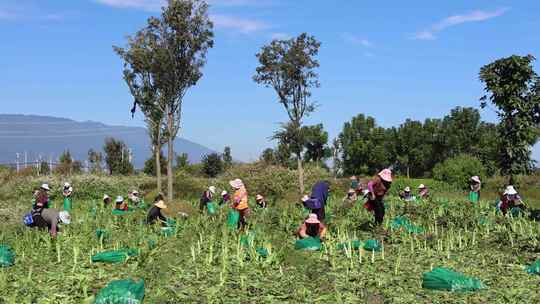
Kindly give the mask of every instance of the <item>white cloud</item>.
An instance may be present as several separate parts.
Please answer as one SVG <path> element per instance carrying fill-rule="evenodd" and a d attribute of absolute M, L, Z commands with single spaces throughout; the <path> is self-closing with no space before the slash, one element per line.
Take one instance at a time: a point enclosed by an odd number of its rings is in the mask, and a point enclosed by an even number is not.
<path fill-rule="evenodd" d="M 271 39 L 276 40 L 284 40 L 289 39 L 292 37 L 289 34 L 277 32 L 276 33 L 272 33 L 271 38 Z"/>
<path fill-rule="evenodd" d="M 271 26 L 261 21 L 225 15 L 214 14 L 209 17 L 213 21 L 216 28 L 230 29 L 238 31 L 242 33 L 252 33 L 257 32 L 263 30 L 269 29 Z"/>
<path fill-rule="evenodd" d="M 499 8 L 499 9 L 492 11 L 477 10 L 466 14 L 460 15 L 456 15 L 448 17 L 434 24 L 427 29 L 418 32 L 413 35 L 413 39 L 420 40 L 432 40 L 436 39 L 436 34 L 441 31 L 450 27 L 456 26 L 461 24 L 473 22 L 480 22 L 484 21 L 504 15 L 510 8 Z"/>
<path fill-rule="evenodd" d="M 351 33 L 343 33 L 341 36 L 343 40 L 344 40 L 349 43 L 363 45 L 361 46 L 368 47 L 373 47 L 374 45 L 372 42 L 367 39 L 359 37 Z"/>

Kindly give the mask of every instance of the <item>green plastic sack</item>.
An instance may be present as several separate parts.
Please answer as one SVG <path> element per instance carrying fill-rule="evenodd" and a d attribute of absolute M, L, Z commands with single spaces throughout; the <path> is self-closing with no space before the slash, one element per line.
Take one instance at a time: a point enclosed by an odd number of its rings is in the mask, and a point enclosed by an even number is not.
<path fill-rule="evenodd" d="M 255 234 L 252 232 L 250 232 L 246 234 L 241 236 L 240 238 L 240 242 L 243 246 L 248 247 L 249 247 L 253 244 L 255 239 Z"/>
<path fill-rule="evenodd" d="M 295 249 L 300 250 L 304 250 L 317 251 L 321 249 L 322 244 L 320 238 L 316 237 L 310 237 L 302 239 L 296 241 L 295 245 Z"/>
<path fill-rule="evenodd" d="M 232 229 L 236 229 L 238 227 L 238 223 L 240 218 L 240 216 L 239 212 L 235 209 L 230 209 L 228 213 L 227 223 L 228 227 Z"/>
<path fill-rule="evenodd" d="M 122 250 L 117 250 L 105 251 L 97 254 L 91 257 L 91 261 L 94 263 L 100 262 L 105 263 L 122 263 L 126 261 L 130 257 L 134 257 L 140 254 L 140 249 L 120 249 Z"/>
<path fill-rule="evenodd" d="M 470 191 L 469 194 L 469 201 L 473 203 L 478 203 L 479 198 L 479 194 L 478 192 Z"/>
<path fill-rule="evenodd" d="M 70 212 L 72 208 L 72 199 L 69 197 L 64 197 L 63 204 L 63 210 Z"/>
<path fill-rule="evenodd" d="M 128 215 L 133 213 L 133 210 L 127 210 L 127 211 L 115 209 L 112 211 L 112 215 L 117 216 L 121 216 Z"/>
<path fill-rule="evenodd" d="M 407 217 L 402 216 L 398 216 L 392 221 L 391 226 L 392 229 L 397 229 L 404 228 L 408 233 L 412 233 L 416 234 L 425 232 L 423 227 L 413 225 Z"/>
<path fill-rule="evenodd" d="M 337 247 L 338 250 L 344 250 L 348 249 L 357 250 L 361 248 L 362 246 L 362 242 L 358 240 L 355 240 L 351 241 L 338 244 Z"/>
<path fill-rule="evenodd" d="M 527 273 L 532 274 L 540 275 L 540 260 L 538 260 L 526 268 Z"/>
<path fill-rule="evenodd" d="M 381 251 L 382 247 L 381 248 L 381 244 L 378 240 L 372 239 L 368 239 L 364 244 L 363 249 L 369 251 Z"/>
<path fill-rule="evenodd" d="M 439 268 L 434 268 L 431 272 L 427 272 L 423 274 L 423 280 L 422 287 L 427 289 L 440 290 L 445 290 L 453 292 L 458 292 L 473 291 L 487 288 L 478 278 L 468 277 L 463 274 L 459 273 L 447 268 L 437 267 Z"/>
<path fill-rule="evenodd" d="M 14 265 L 15 255 L 11 247 L 7 245 L 0 245 L 0 267 L 9 267 L 13 265 Z"/>
<path fill-rule="evenodd" d="M 263 247 L 260 247 L 256 248 L 256 251 L 258 255 L 265 258 L 266 257 L 268 257 L 269 253 L 267 249 Z"/>
<path fill-rule="evenodd" d="M 167 227 L 176 227 L 177 223 L 176 220 L 175 220 L 172 218 L 168 218 L 167 217 L 166 222 Z"/>
<path fill-rule="evenodd" d="M 118 280 L 110 282 L 106 287 L 100 290 L 96 297 L 95 304 L 138 304 L 143 303 L 145 288 L 144 280 L 142 279 L 138 282 L 131 280 Z"/>
<path fill-rule="evenodd" d="M 217 212 L 216 204 L 213 202 L 209 202 L 205 205 L 207 206 L 207 210 L 209 215 L 215 215 Z"/>

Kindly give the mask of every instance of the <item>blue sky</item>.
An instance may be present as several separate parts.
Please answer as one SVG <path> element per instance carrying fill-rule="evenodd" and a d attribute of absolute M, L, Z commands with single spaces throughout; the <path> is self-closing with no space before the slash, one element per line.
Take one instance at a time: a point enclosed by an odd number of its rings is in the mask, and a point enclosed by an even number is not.
<path fill-rule="evenodd" d="M 427 117 L 441 117 L 455 106 L 478 106 L 484 88 L 477 78 L 480 67 L 498 58 L 515 54 L 540 56 L 540 37 L 537 30 L 540 26 L 540 0 L 512 1 L 485 0 L 417 1 L 213 0 L 210 13 L 215 25 L 215 47 L 210 50 L 203 80 L 186 95 L 181 136 L 218 150 L 229 144 L 236 159 L 255 160 L 264 148 L 275 145 L 267 139 L 286 116 L 273 91 L 256 85 L 251 79 L 257 64 L 255 56 L 261 46 L 276 38 L 290 37 L 306 31 L 322 42 L 319 59 L 321 88 L 314 91 L 313 98 L 321 105 L 306 122 L 310 124 L 322 122 L 332 138 L 337 135 L 345 122 L 358 113 L 373 115 L 382 126 L 398 125 L 407 118 L 422 120 Z M 112 50 L 112 45 L 124 45 L 126 35 L 133 33 L 144 25 L 148 16 L 158 14 L 161 0 L 1 0 L 0 5 L 0 113 L 42 114 L 83 120 L 93 120 L 116 125 L 143 125 L 141 117 L 131 118 L 129 112 L 131 97 L 122 79 L 122 63 Z M 482 110 L 483 119 L 491 121 L 496 119 L 491 109 Z M 534 157 L 540 160 L 540 150 L 537 144 Z M 535 67 L 540 73 L 540 63 Z"/>

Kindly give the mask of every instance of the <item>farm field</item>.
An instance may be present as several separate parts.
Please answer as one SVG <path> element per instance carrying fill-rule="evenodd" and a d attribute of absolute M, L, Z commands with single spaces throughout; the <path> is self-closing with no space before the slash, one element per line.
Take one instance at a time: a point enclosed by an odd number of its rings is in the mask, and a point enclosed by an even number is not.
<path fill-rule="evenodd" d="M 172 235 L 163 235 L 158 228 L 149 228 L 141 224 L 147 212 L 138 209 L 131 215 L 116 217 L 92 201 L 76 201 L 71 225 L 64 227 L 57 240 L 51 240 L 46 232 L 29 229 L 21 225 L 7 225 L 0 231 L 0 244 L 10 245 L 16 254 L 14 267 L 0 268 L 0 303 L 91 303 L 95 294 L 109 282 L 118 279 L 145 279 L 145 303 L 540 303 L 540 276 L 526 273 L 525 268 L 540 257 L 540 223 L 524 218 L 503 217 L 496 214 L 491 202 L 482 201 L 478 206 L 470 206 L 463 200 L 450 200 L 437 196 L 430 202 L 404 203 L 392 196 L 385 200 L 388 208 L 383 230 L 370 228 L 372 217 L 361 205 L 344 206 L 340 199 L 332 198 L 329 203 L 329 234 L 321 251 L 299 251 L 294 249 L 294 232 L 307 213 L 297 205 L 281 201 L 264 210 L 255 208 L 250 220 L 249 234 L 232 231 L 226 226 L 227 206 L 223 207 L 215 217 L 194 214 L 185 219 L 178 218 Z M 434 291 L 422 288 L 422 274 L 436 267 L 446 267 L 480 279 L 487 289 L 474 292 Z M 102 251 L 123 248 L 139 248 L 140 255 L 118 264 L 91 263 L 91 256 Z M 338 244 L 348 241 L 378 239 L 383 247 L 380 251 L 337 249 Z M 413 225 L 425 230 L 410 233 L 391 224 L 397 216 L 406 216 Z M 95 229 L 106 229 L 107 235 L 98 239 Z M 266 257 L 258 255 L 257 248 L 265 248 L 268 253 Z M 173 210 L 180 206 L 170 205 Z"/>

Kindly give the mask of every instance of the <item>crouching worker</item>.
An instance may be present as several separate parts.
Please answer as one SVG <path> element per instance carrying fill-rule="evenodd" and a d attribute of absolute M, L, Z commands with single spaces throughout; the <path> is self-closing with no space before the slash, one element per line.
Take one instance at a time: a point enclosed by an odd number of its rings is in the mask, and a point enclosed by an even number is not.
<path fill-rule="evenodd" d="M 514 207 L 516 211 L 515 212 L 524 211 L 526 207 L 522 200 L 522 199 L 514 187 L 510 184 L 505 190 L 498 204 L 498 207 L 505 216 L 510 209 L 514 215 Z M 518 211 L 517 209 L 522 209 Z"/>
<path fill-rule="evenodd" d="M 304 222 L 298 229 L 297 234 L 300 238 L 314 237 L 318 237 L 322 240 L 326 234 L 327 228 L 324 224 L 320 222 L 316 214 L 312 213 L 308 217 Z"/>
<path fill-rule="evenodd" d="M 219 206 L 226 205 L 224 204 L 229 204 L 230 200 L 230 196 L 226 190 L 223 190 L 221 193 L 221 198 L 219 204 Z"/>
<path fill-rule="evenodd" d="M 32 214 L 33 222 L 32 227 L 36 227 L 42 229 L 48 229 L 51 237 L 55 238 L 59 230 L 58 225 L 60 223 L 68 225 L 71 221 L 70 214 L 66 211 L 60 211 L 56 209 L 51 208 L 47 208 L 42 210 L 41 212 L 36 212 Z"/>
<path fill-rule="evenodd" d="M 405 187 L 403 191 L 399 193 L 400 199 L 406 202 L 416 201 L 415 200 L 417 199 L 412 195 L 411 188 L 407 186 L 408 187 Z"/>
<path fill-rule="evenodd" d="M 105 194 L 103 197 L 103 206 L 106 207 L 110 206 L 112 201 L 111 197 L 109 195 Z"/>
<path fill-rule="evenodd" d="M 115 210 L 128 211 L 128 204 L 127 204 L 122 196 L 118 196 L 115 201 Z"/>
<path fill-rule="evenodd" d="M 259 207 L 263 209 L 267 208 L 267 202 L 265 198 L 262 195 L 258 194 L 256 196 L 256 202 L 258 206 Z"/>
<path fill-rule="evenodd" d="M 418 188 L 418 197 L 421 199 L 428 199 L 430 195 L 429 193 L 429 189 L 424 184 L 420 184 Z"/>
<path fill-rule="evenodd" d="M 200 204 L 199 206 L 200 212 L 204 212 L 204 210 L 208 208 L 208 204 L 213 201 L 213 198 L 216 192 L 216 188 L 215 186 L 211 186 L 206 190 L 204 191 L 200 199 Z"/>
<path fill-rule="evenodd" d="M 149 210 L 147 218 L 146 223 L 150 225 L 154 224 L 156 221 L 160 221 L 162 225 L 162 226 L 166 226 L 166 222 L 167 220 L 165 216 L 163 215 L 162 211 L 167 208 L 166 203 L 162 200 L 160 200 L 155 203 L 154 204 L 150 210 Z"/>

